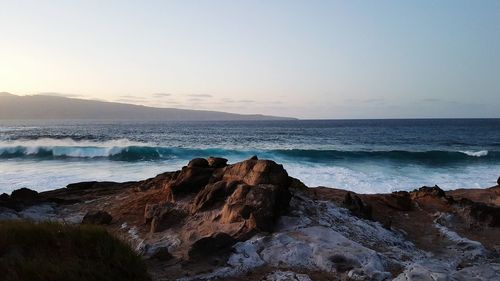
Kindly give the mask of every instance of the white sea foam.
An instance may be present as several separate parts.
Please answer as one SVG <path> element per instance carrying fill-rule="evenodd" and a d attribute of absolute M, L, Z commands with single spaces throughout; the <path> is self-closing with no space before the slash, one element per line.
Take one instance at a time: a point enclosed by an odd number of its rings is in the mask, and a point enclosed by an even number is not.
<path fill-rule="evenodd" d="M 29 140 L 24 139 L 18 140 L 6 140 L 0 141 L 0 155 L 4 153 L 12 154 L 20 151 L 26 155 L 35 155 L 43 151 L 51 151 L 53 156 L 82 157 L 87 158 L 102 157 L 106 157 L 118 154 L 128 147 L 133 146 L 153 146 L 149 143 L 137 142 L 126 139 L 121 139 L 102 141 L 81 140 L 81 141 L 71 139 L 71 138 L 58 139 L 48 138 L 39 138 L 41 139 Z"/>
<path fill-rule="evenodd" d="M 481 157 L 486 156 L 488 155 L 488 151 L 486 150 L 482 150 L 480 151 L 460 151 L 460 152 L 465 154 L 469 156 L 477 157 Z"/>

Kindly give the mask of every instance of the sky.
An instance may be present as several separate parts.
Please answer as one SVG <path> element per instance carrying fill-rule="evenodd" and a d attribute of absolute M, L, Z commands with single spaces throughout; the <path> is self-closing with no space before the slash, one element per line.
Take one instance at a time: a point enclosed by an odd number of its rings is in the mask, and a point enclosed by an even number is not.
<path fill-rule="evenodd" d="M 0 0 L 0 91 L 21 95 L 46 94 L 166 107 L 218 110 L 239 113 L 257 113 L 308 118 L 500 117 L 500 1 L 447 0 L 437 1 L 295 1 L 219 0 L 139 1 L 84 0 L 80 1 L 48 1 Z"/>

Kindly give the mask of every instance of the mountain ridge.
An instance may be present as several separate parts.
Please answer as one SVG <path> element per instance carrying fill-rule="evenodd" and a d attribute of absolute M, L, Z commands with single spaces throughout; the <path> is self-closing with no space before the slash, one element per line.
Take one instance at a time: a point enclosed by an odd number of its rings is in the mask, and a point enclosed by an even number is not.
<path fill-rule="evenodd" d="M 189 121 L 227 121 L 234 120 L 241 121 L 246 120 L 250 121 L 265 120 L 296 120 L 296 118 L 274 116 L 259 114 L 240 114 L 217 111 L 170 108 L 162 108 L 115 102 L 100 101 L 48 95 L 41 95 L 19 96 L 4 92 L 0 92 L 0 120 L 13 119 L 84 119 L 136 120 Z"/>

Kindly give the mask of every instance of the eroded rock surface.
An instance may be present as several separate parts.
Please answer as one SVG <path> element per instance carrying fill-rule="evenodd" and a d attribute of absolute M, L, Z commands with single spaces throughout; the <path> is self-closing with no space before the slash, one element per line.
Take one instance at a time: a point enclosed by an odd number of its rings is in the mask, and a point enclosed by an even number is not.
<path fill-rule="evenodd" d="M 437 186 L 420 188 L 410 192 L 396 192 L 389 194 L 360 194 L 332 188 L 308 188 L 298 180 L 290 177 L 282 166 L 270 160 L 260 160 L 256 157 L 232 165 L 222 158 L 194 159 L 179 171 L 164 173 L 144 181 L 120 183 L 110 182 L 88 182 L 73 184 L 63 189 L 39 193 L 24 189 L 9 195 L 0 195 L 0 219 L 54 220 L 70 223 L 90 222 L 102 225 L 128 242 L 147 259 L 154 280 L 432 280 L 500 280 L 500 187 L 446 191 Z"/>

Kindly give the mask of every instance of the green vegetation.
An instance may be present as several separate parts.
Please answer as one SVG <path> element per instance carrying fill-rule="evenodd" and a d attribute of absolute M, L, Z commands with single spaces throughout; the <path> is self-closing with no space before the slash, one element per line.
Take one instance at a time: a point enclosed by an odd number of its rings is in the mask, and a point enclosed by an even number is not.
<path fill-rule="evenodd" d="M 124 243 L 111 235 L 102 227 L 87 225 L 70 225 L 55 223 L 38 223 L 14 221 L 0 222 L 0 280 L 9 281 L 87 281 L 100 280 L 104 281 L 117 280 L 123 281 L 132 280 L 137 281 L 150 280 L 144 264 L 139 256 L 135 253 Z"/>

